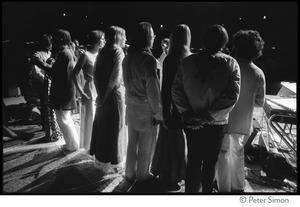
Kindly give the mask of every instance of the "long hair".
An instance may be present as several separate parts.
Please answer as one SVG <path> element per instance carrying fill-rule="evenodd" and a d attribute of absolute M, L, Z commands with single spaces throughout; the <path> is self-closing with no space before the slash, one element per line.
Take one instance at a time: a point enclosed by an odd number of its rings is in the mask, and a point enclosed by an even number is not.
<path fill-rule="evenodd" d="M 123 36 L 125 36 L 125 30 L 123 28 L 116 26 L 110 26 L 105 34 L 106 42 L 105 46 L 103 47 L 105 48 L 110 47 L 114 47 L 112 46 L 116 45 L 120 46 L 122 39 Z"/>
<path fill-rule="evenodd" d="M 210 26 L 205 32 L 203 38 L 203 42 L 205 50 L 206 51 L 209 53 L 214 53 L 222 49 L 227 44 L 229 39 L 228 34 L 226 30 L 223 26 L 219 25 L 212 25 L 214 26 Z"/>
<path fill-rule="evenodd" d="M 177 25 L 173 31 L 170 37 L 170 46 L 168 54 L 175 54 L 180 56 L 180 58 L 183 58 L 187 56 L 190 52 L 191 37 L 191 33 L 190 29 L 187 25 L 183 24 L 179 24 L 181 25 Z"/>
<path fill-rule="evenodd" d="M 146 50 L 150 50 L 152 38 L 151 33 L 152 26 L 151 23 L 147 22 L 139 22 L 135 27 L 132 34 L 132 37 L 129 49 L 128 48 L 128 53 L 134 53 L 140 51 Z"/>

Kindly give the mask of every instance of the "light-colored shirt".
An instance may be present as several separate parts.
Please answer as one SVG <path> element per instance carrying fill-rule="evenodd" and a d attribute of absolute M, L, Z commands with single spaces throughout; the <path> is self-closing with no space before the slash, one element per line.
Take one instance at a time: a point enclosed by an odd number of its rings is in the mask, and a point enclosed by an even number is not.
<path fill-rule="evenodd" d="M 123 64 L 123 72 L 124 82 L 126 90 L 125 95 L 126 93 L 125 100 L 127 105 L 127 109 L 133 109 L 133 112 L 136 116 L 135 117 L 136 124 L 141 125 L 138 129 L 145 129 L 153 123 L 153 117 L 159 120 L 162 120 L 162 108 L 159 81 L 156 71 L 157 67 L 157 63 L 155 58 L 148 52 L 144 51 L 139 53 L 132 54 L 128 54 L 125 58 Z M 136 106 L 133 108 L 130 106 Z"/>
<path fill-rule="evenodd" d="M 262 107 L 265 101 L 265 77 L 263 71 L 259 68 L 252 62 L 245 62 L 241 60 L 237 60 L 240 67 L 241 75 L 241 87 L 239 99 L 232 110 L 229 115 L 229 119 L 226 133 L 235 133 L 239 134 L 250 135 L 252 131 L 253 121 L 253 115 L 254 107 Z"/>

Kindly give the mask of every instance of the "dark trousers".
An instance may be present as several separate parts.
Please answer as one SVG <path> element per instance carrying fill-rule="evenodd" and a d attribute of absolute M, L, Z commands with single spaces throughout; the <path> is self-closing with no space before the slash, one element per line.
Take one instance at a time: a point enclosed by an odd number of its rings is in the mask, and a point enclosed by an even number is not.
<path fill-rule="evenodd" d="M 198 130 L 185 129 L 186 136 L 187 140 L 188 154 L 188 159 L 186 172 L 185 187 L 185 193 L 198 193 L 202 184 L 202 193 L 212 193 L 214 176 L 215 176 L 215 166 L 217 162 L 220 149 L 225 132 L 225 125 L 204 125 L 204 127 Z"/>

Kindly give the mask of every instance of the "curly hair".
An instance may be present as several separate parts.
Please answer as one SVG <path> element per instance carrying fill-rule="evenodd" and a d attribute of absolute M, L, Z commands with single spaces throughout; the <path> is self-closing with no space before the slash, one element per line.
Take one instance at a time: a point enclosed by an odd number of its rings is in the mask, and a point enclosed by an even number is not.
<path fill-rule="evenodd" d="M 264 46 L 265 43 L 261 37 L 259 32 L 258 31 L 250 30 L 240 30 L 233 35 L 233 46 L 236 53 L 240 56 L 246 59 L 252 60 L 262 56 L 262 53 Z"/>

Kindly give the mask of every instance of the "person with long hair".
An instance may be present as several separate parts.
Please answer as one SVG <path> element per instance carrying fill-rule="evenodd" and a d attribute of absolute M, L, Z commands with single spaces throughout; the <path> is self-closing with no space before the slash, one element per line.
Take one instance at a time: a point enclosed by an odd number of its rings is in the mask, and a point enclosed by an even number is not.
<path fill-rule="evenodd" d="M 125 56 L 122 48 L 125 47 L 126 37 L 126 33 L 123 28 L 116 26 L 111 26 L 105 33 L 106 42 L 104 47 L 101 50 L 96 59 L 94 73 L 94 81 L 97 93 L 96 105 L 97 104 L 95 117 L 93 122 L 92 137 L 90 148 L 90 155 L 95 155 L 95 167 L 101 170 L 104 174 L 109 172 L 111 170 L 118 170 L 123 161 L 123 144 L 122 139 L 124 139 L 124 130 L 125 126 L 124 115 L 124 94 L 125 92 L 122 75 L 122 62 Z"/>
<path fill-rule="evenodd" d="M 93 122 L 95 113 L 95 102 L 97 95 L 96 89 L 94 83 L 94 66 L 99 49 L 104 47 L 105 43 L 104 32 L 98 30 L 94 30 L 89 33 L 87 37 L 88 41 L 88 48 L 79 58 L 75 67 L 73 71 L 73 78 L 77 89 L 79 93 L 81 98 L 80 121 L 80 142 L 79 144 L 80 148 L 84 148 L 89 151 L 90 147 Z M 80 71 L 83 71 L 84 79 L 84 84 L 83 89 L 80 83 L 79 76 Z"/>
<path fill-rule="evenodd" d="M 173 81 L 182 59 L 190 55 L 191 32 L 189 27 L 185 24 L 181 24 L 176 26 L 170 37 L 170 46 L 168 54 L 164 60 L 162 82 L 162 94 L 163 116 L 164 120 L 162 125 L 160 127 L 156 150 L 153 162 L 153 166 L 152 168 L 155 173 L 156 170 L 160 180 L 164 186 L 172 190 L 176 190 L 180 189 L 178 182 L 185 178 L 186 162 L 186 152 L 185 136 L 183 131 L 182 118 L 176 106 L 172 100 L 171 90 Z"/>
<path fill-rule="evenodd" d="M 215 174 L 215 168 L 225 132 L 226 125 L 228 121 L 229 112 L 231 111 L 238 99 L 240 91 L 240 70 L 237 61 L 232 57 L 220 51 L 228 43 L 228 34 L 225 28 L 220 25 L 214 25 L 205 30 L 203 38 L 204 50 L 183 59 L 173 82 L 172 91 L 172 97 L 174 102 L 182 116 L 187 143 L 188 152 L 187 157 L 187 166 L 185 180 L 185 193 L 198 193 L 202 189 L 202 193 L 212 193 Z"/>
<path fill-rule="evenodd" d="M 253 63 L 255 59 L 261 56 L 264 46 L 264 41 L 261 37 L 259 31 L 249 30 L 241 30 L 233 35 L 233 46 L 232 55 L 237 61 L 240 67 L 241 73 L 241 90 L 239 99 L 229 115 L 228 125 L 226 130 L 218 160 L 216 178 L 219 192 L 224 193 L 232 192 L 233 193 L 243 193 L 245 186 L 245 182 L 244 145 L 251 134 L 253 130 L 253 115 L 254 107 L 262 107 L 265 101 L 266 85 L 265 76 L 262 70 Z"/>
<path fill-rule="evenodd" d="M 155 37 L 151 23 L 145 22 L 140 22 L 135 27 L 133 32 L 130 46 L 128 50 L 128 53 L 123 62 L 123 74 L 126 91 L 125 95 L 126 107 L 126 119 L 128 126 L 128 142 L 126 162 L 125 177 L 129 182 L 139 181 L 140 182 L 146 182 L 153 180 L 154 177 L 150 171 L 150 168 L 155 149 L 157 133 L 157 127 L 162 118 L 162 110 L 160 89 L 158 76 L 156 72 L 157 68 L 157 62 L 151 51 Z"/>
<path fill-rule="evenodd" d="M 76 106 L 75 97 L 75 87 L 72 76 L 72 72 L 75 66 L 74 56 L 70 49 L 71 35 L 67 30 L 60 29 L 56 31 L 53 37 L 53 47 L 56 54 L 56 60 L 52 68 L 51 73 L 52 81 L 50 97 L 51 105 L 55 111 L 58 123 L 64 138 L 65 144 L 61 149 L 68 151 L 76 151 L 79 147 L 79 138 L 75 126 L 74 122 L 71 115 L 72 110 L 74 110 Z"/>

